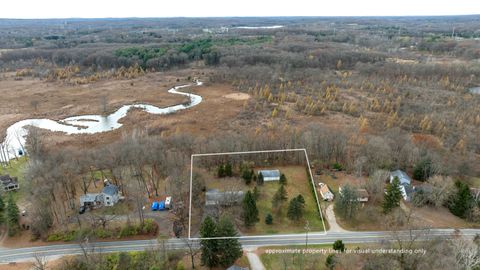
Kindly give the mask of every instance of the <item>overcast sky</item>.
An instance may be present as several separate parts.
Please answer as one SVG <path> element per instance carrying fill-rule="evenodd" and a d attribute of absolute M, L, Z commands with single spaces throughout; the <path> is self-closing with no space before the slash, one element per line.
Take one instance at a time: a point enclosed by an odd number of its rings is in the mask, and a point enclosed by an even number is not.
<path fill-rule="evenodd" d="M 393 16 L 416 15 L 447 15 L 480 14 L 480 0 L 398 0 L 394 1 L 386 0 L 292 0 L 288 1 L 280 0 L 275 1 L 253 0 L 220 1 L 214 0 L 111 0 L 0 0 L 0 18 L 72 18 L 135 17 L 190 17 L 253 16 Z"/>

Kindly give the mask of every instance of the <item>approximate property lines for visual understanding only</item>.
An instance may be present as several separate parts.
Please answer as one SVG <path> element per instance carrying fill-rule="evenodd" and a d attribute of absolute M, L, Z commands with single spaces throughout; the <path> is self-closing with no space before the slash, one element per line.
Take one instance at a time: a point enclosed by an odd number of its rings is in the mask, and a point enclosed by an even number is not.
<path fill-rule="evenodd" d="M 320 203 L 314 181 L 313 175 L 311 169 L 310 163 L 307 152 L 305 148 L 299 148 L 295 149 L 290 149 L 268 150 L 249 151 L 233 152 L 209 153 L 192 154 L 191 157 L 190 175 L 189 200 L 189 214 L 188 237 L 189 240 L 197 240 L 220 239 L 231 239 L 233 238 L 238 239 L 256 237 L 263 237 L 267 238 L 273 236 L 271 235 L 248 236 L 228 237 L 223 237 L 201 238 L 191 238 L 192 203 L 193 170 L 194 158 L 197 157 L 220 156 L 225 155 L 239 155 L 252 154 L 275 153 L 298 152 L 303 152 L 307 163 L 308 171 L 314 192 L 317 205 L 317 209 L 319 213 L 322 223 L 324 231 L 324 235 L 328 234 L 327 233 L 323 216 L 320 205 Z"/>

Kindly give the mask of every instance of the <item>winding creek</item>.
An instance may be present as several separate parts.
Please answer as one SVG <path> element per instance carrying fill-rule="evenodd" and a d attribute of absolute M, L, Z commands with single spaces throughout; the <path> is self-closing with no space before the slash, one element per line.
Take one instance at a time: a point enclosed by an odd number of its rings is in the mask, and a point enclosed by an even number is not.
<path fill-rule="evenodd" d="M 201 96 L 185 92 L 177 91 L 179 89 L 191 86 L 199 86 L 203 83 L 197 80 L 196 84 L 191 84 L 176 86 L 168 90 L 168 93 L 186 96 L 190 97 L 190 102 L 185 104 L 179 104 L 167 107 L 161 108 L 152 105 L 144 104 L 138 104 L 124 105 L 108 116 L 98 115 L 85 115 L 69 117 L 59 121 L 48 119 L 30 119 L 22 120 L 10 126 L 7 130 L 5 139 L 0 146 L 0 161 L 6 161 L 22 155 L 25 153 L 24 147 L 28 131 L 27 127 L 31 126 L 56 132 L 63 132 L 67 134 L 92 134 L 114 130 L 119 128 L 123 125 L 119 121 L 127 115 L 128 111 L 132 108 L 139 108 L 146 112 L 153 114 L 168 114 L 193 107 L 202 102 Z"/>

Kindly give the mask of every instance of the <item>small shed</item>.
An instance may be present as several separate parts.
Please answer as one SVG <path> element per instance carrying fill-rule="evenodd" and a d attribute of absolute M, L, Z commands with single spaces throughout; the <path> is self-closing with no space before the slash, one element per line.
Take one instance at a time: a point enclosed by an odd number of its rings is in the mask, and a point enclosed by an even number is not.
<path fill-rule="evenodd" d="M 263 178 L 263 179 L 265 182 L 270 181 L 279 181 L 281 175 L 279 170 L 259 170 L 258 173 L 258 175 L 262 174 Z"/>

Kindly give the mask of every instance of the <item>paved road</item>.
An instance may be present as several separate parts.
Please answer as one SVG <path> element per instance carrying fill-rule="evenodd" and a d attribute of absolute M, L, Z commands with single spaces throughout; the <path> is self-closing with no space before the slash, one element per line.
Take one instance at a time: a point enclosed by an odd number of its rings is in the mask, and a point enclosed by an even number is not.
<path fill-rule="evenodd" d="M 71 255 L 82 254 L 82 248 L 77 244 L 63 244 L 61 245 L 54 245 L 35 247 L 11 249 L 4 249 L 0 250 L 0 262 L 16 262 L 30 260 L 36 255 L 48 257 L 57 257 L 65 255 Z M 346 243 L 368 243 L 392 240 L 393 236 L 391 232 L 342 232 L 316 233 L 310 232 L 308 235 L 308 244 L 330 244 L 339 239 Z M 284 234 L 281 235 L 247 236 L 240 239 L 241 244 L 246 248 L 250 247 L 273 246 L 300 245 L 305 245 L 306 241 L 306 234 Z M 102 252 L 138 251 L 153 248 L 159 245 L 157 240 L 136 240 L 134 241 L 98 242 L 89 244 L 87 249 Z M 452 229 L 436 229 L 429 231 L 428 236 L 423 236 L 418 239 L 431 239 L 435 237 L 440 237 L 447 238 L 455 231 Z M 182 249 L 186 248 L 186 239 L 168 239 L 165 246 L 171 249 Z M 463 236 L 472 237 L 480 233 L 480 229 L 462 229 Z M 399 234 L 407 238 L 410 232 L 400 232 Z M 194 241 L 197 245 L 199 241 Z"/>

